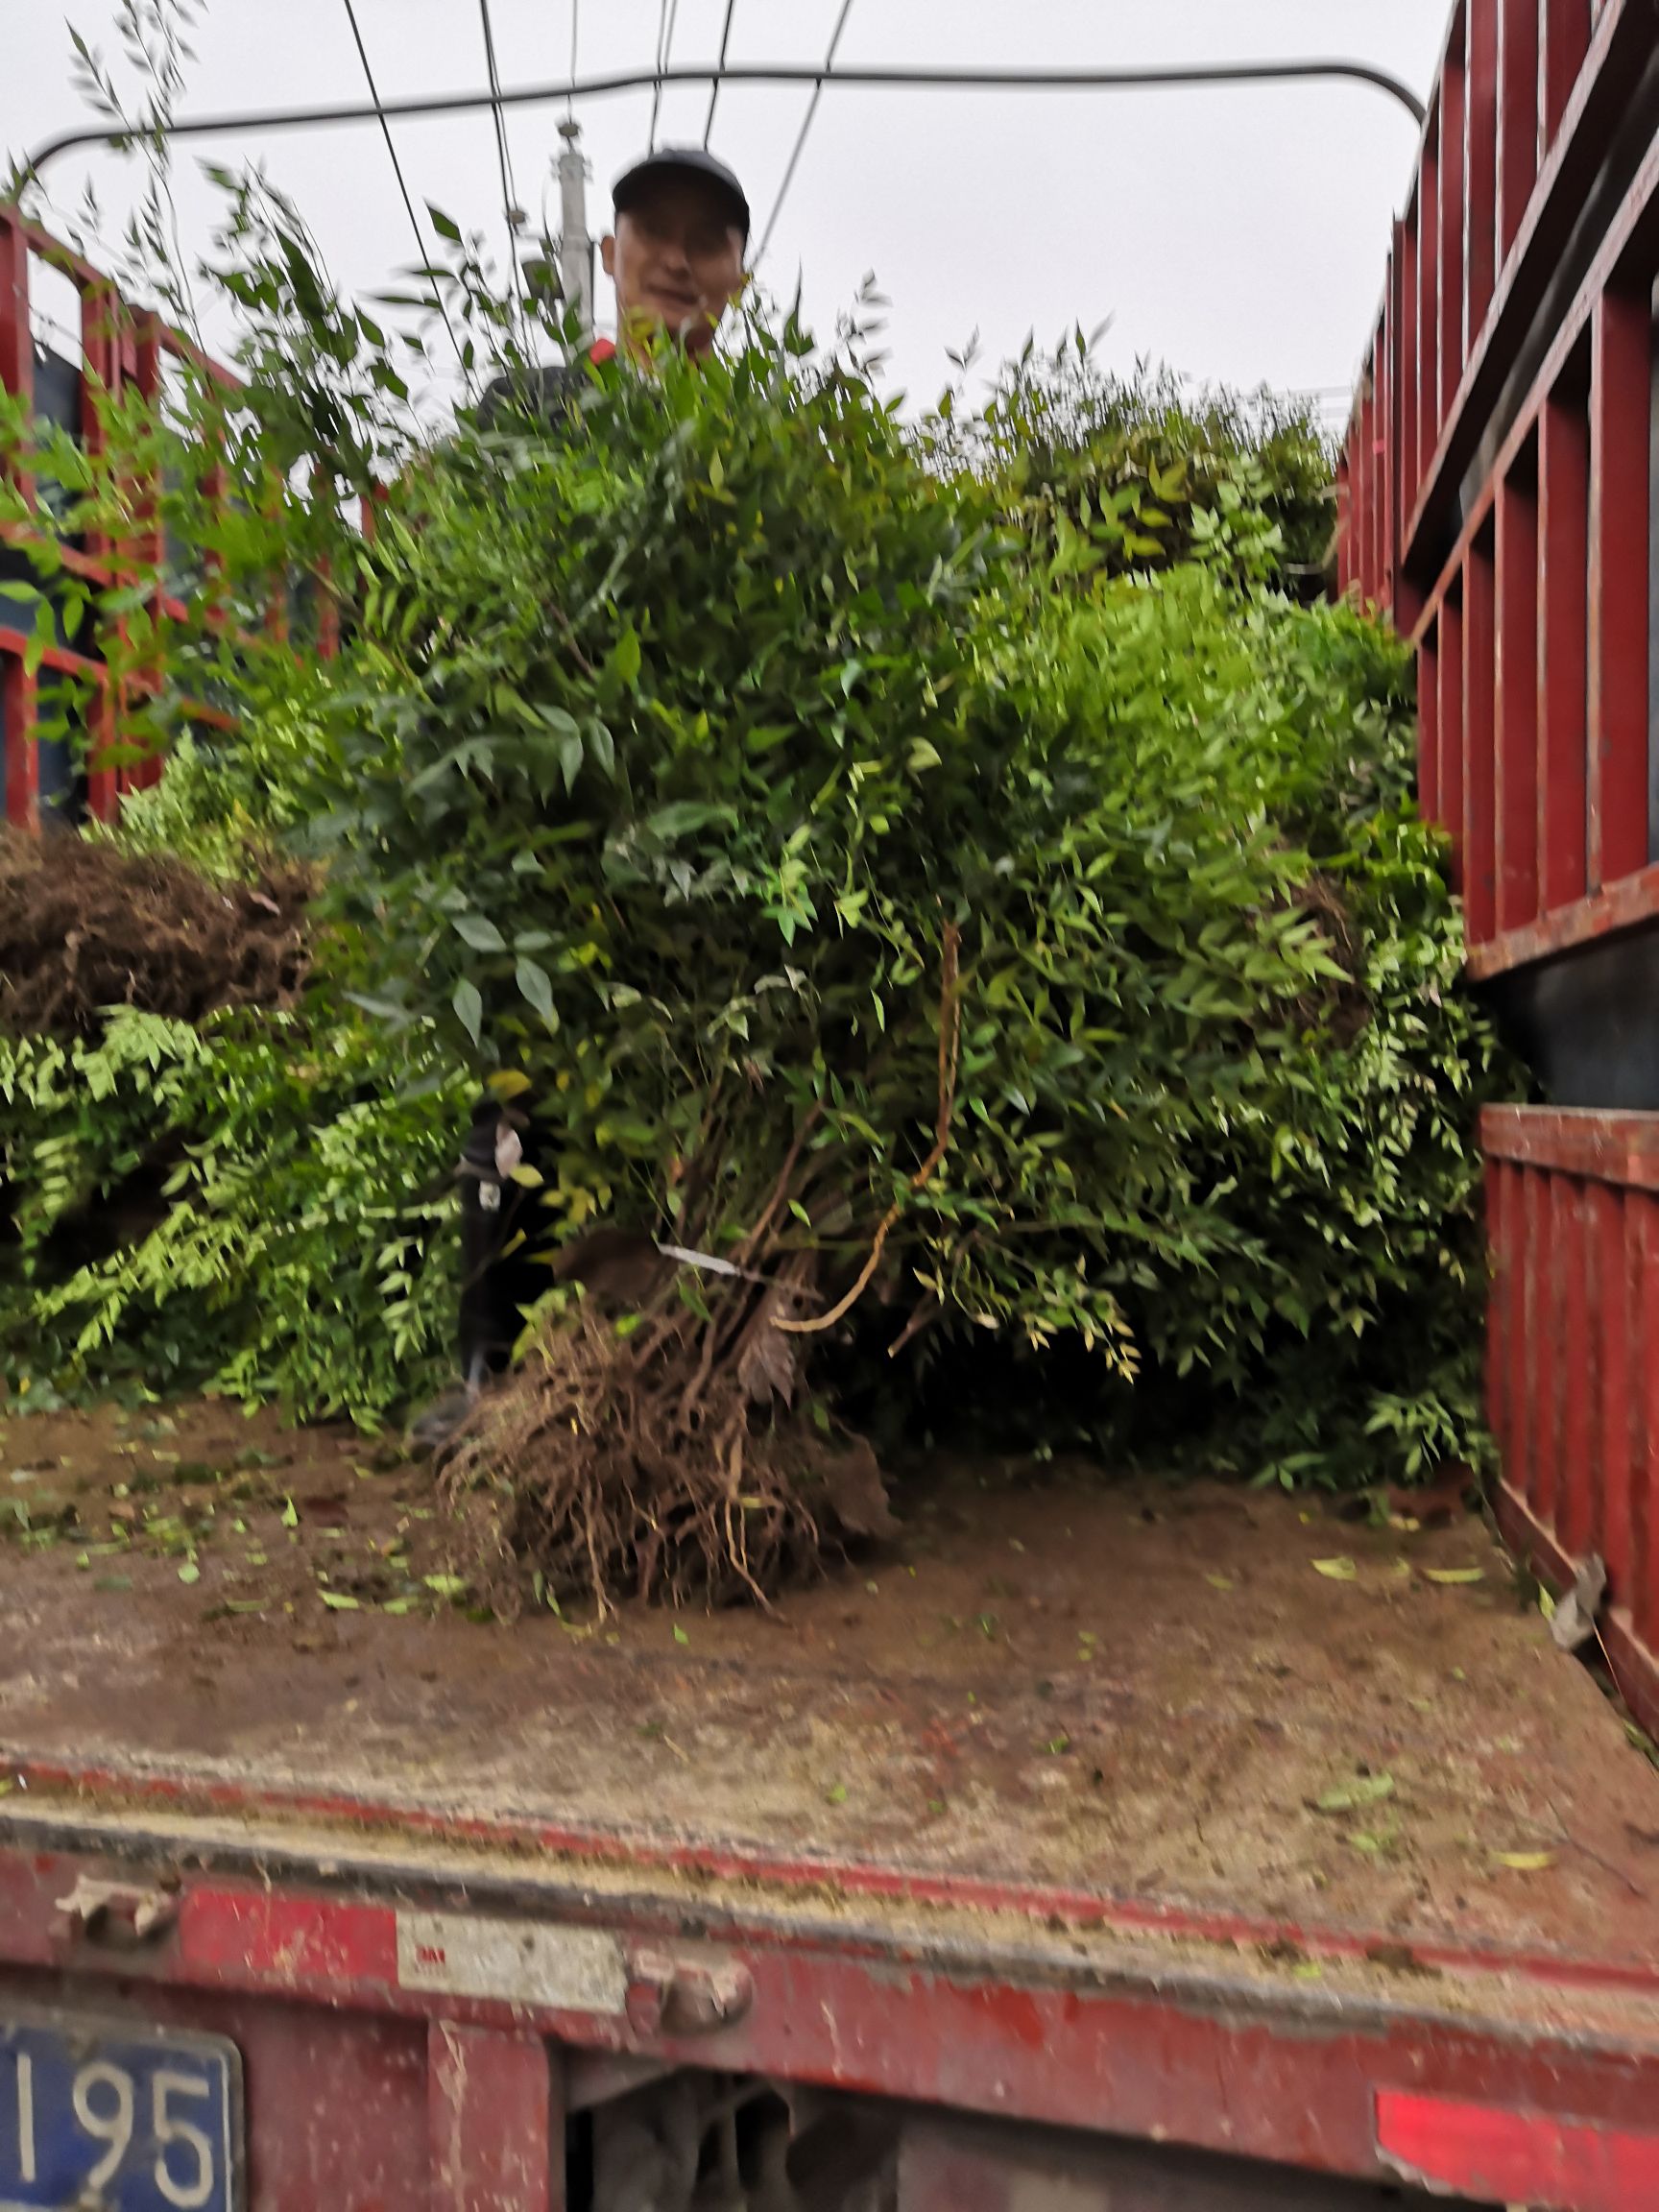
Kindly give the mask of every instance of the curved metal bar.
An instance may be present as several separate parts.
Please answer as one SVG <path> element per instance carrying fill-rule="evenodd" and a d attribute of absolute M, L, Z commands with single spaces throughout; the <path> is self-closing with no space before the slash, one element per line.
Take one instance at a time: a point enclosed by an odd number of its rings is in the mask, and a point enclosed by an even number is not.
<path fill-rule="evenodd" d="M 1395 99 L 1421 128 L 1426 107 L 1404 82 L 1380 66 L 1343 60 L 1299 60 L 1081 69 L 841 67 L 828 74 L 810 65 L 675 66 L 664 70 L 632 71 L 501 90 L 499 106 L 533 106 L 684 84 L 854 86 L 865 88 L 1048 90 L 1118 90 L 1313 81 L 1348 81 L 1372 85 Z M 391 99 L 378 108 L 358 103 L 251 110 L 180 118 L 159 128 L 166 137 L 245 133 L 476 111 L 496 105 L 496 96 L 485 91 Z M 59 134 L 39 144 L 24 160 L 22 179 L 38 178 L 48 162 L 81 147 L 121 143 L 141 133 L 88 127 Z"/>

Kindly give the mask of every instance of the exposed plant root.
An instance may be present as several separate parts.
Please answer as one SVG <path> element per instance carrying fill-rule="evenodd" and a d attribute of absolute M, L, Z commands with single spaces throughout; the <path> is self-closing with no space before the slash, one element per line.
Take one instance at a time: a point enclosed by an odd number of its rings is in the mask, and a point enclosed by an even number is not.
<path fill-rule="evenodd" d="M 783 1587 L 815 1576 L 825 1557 L 889 1526 L 878 1472 L 866 1445 L 829 1439 L 790 1408 L 794 1357 L 771 1326 L 778 1302 L 798 1292 L 780 1283 L 727 1290 L 706 1322 L 678 1307 L 623 1335 L 590 1305 L 552 1324 L 521 1368 L 483 1401 L 442 1481 L 468 1535 L 469 1574 L 497 1609 L 513 1609 L 537 1575 L 550 1595 L 592 1599 L 603 1608 L 621 1596 L 676 1603 L 765 1603 Z"/>

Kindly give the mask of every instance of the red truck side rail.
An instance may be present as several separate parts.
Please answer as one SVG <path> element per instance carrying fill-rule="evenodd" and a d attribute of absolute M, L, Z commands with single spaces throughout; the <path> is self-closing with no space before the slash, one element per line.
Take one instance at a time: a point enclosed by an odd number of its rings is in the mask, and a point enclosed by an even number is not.
<path fill-rule="evenodd" d="M 1608 1658 L 1629 1706 L 1650 1731 L 1659 1728 L 1659 1091 L 1652 985 L 1659 957 L 1659 752 L 1653 745 L 1654 291 L 1659 270 L 1659 11 L 1643 0 L 1457 0 L 1346 443 L 1339 478 L 1338 562 L 1341 587 L 1389 612 L 1418 656 L 1422 808 L 1450 834 L 1475 975 L 1537 1075 L 1545 1103 L 1490 1114 L 1485 1130 L 1493 1263 L 1487 1403 L 1503 1455 L 1502 1515 L 1510 1537 L 1557 1584 L 1598 1553 L 1609 1575 Z"/>

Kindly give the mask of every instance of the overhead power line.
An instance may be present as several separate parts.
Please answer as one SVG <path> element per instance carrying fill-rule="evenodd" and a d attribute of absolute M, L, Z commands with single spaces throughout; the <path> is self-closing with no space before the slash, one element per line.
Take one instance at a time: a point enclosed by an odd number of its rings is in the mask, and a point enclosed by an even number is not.
<path fill-rule="evenodd" d="M 659 29 L 657 62 L 648 151 L 655 152 L 663 81 L 668 68 L 678 12 L 678 0 L 661 0 Z"/>
<path fill-rule="evenodd" d="M 416 245 L 418 265 L 426 266 L 429 260 L 429 248 L 418 217 L 388 120 L 381 101 L 355 10 L 354 0 L 345 0 L 346 10 L 370 93 L 375 108 Z M 461 346 L 446 303 L 440 291 L 437 295 L 439 308 L 458 361 L 461 356 Z"/>
<path fill-rule="evenodd" d="M 704 64 L 680 65 L 661 72 L 634 70 L 485 92 L 406 97 L 372 105 L 346 103 L 239 110 L 145 124 L 145 135 L 165 139 L 375 122 L 379 119 L 463 113 L 634 92 L 662 84 L 830 84 L 861 89 L 1002 90 L 1071 92 L 1335 81 L 1364 84 L 1385 92 L 1421 127 L 1427 114 L 1423 102 L 1403 80 L 1367 62 L 1320 59 L 1262 62 L 1134 66 L 1103 69 L 851 67 L 829 74 L 814 65 L 739 64 L 720 70 Z M 128 126 L 94 125 L 59 133 L 39 143 L 24 159 L 16 183 L 39 178 L 50 161 L 80 148 L 121 143 L 132 136 Z"/>
<path fill-rule="evenodd" d="M 508 230 L 509 263 L 516 295 L 518 287 L 517 238 L 517 220 L 518 205 L 512 174 L 502 96 L 488 0 L 479 0 L 481 20 L 491 91 L 490 103 L 493 121 L 500 181 L 503 197 L 503 212 Z"/>
<path fill-rule="evenodd" d="M 852 9 L 853 0 L 843 0 L 830 43 L 824 70 L 816 79 L 812 93 L 753 264 L 757 269 L 764 257 L 779 217 L 796 173 L 804 148 L 821 101 L 825 77 L 831 67 Z"/>
<path fill-rule="evenodd" d="M 736 0 L 727 0 L 718 59 L 718 71 L 710 87 L 709 106 L 703 141 L 705 151 L 709 147 L 714 117 L 720 87 L 721 78 L 725 71 Z"/>

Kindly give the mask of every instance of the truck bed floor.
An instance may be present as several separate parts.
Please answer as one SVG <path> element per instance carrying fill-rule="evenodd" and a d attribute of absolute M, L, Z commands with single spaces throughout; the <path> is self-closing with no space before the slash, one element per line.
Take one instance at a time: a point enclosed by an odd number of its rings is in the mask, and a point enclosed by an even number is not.
<path fill-rule="evenodd" d="M 331 1429 L 293 1434 L 209 1405 L 167 1417 L 52 1416 L 0 1426 L 0 1501 L 28 1503 L 0 1556 L 0 1817 L 68 1804 L 90 1820 L 124 1803 L 205 1808 L 292 1838 L 318 1821 L 349 1822 L 379 1850 L 497 1846 L 764 1884 L 795 1899 L 857 1897 L 891 1910 L 932 1897 L 1041 1925 L 1107 1911 L 1119 1927 L 1238 1944 L 1277 1974 L 1317 1974 L 1326 1954 L 1419 1979 L 1459 1964 L 1544 1968 L 1543 1980 L 1645 2003 L 1659 1996 L 1659 1777 L 1587 1671 L 1561 1653 L 1478 1520 L 1426 1531 L 1351 1524 L 1316 1504 L 1218 1485 L 1122 1484 L 1083 1469 L 937 1468 L 900 1498 L 903 1538 L 762 1615 L 625 1611 L 611 1621 L 474 1622 L 424 1581 L 441 1571 L 444 1526 L 419 1470 L 368 1465 L 362 1439 Z"/>

